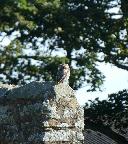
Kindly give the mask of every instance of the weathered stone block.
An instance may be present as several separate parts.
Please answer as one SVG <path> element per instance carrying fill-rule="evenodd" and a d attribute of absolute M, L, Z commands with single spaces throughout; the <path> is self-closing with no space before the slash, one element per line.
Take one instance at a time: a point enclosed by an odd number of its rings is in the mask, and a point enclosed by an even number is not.
<path fill-rule="evenodd" d="M 0 89 L 1 94 L 0 99 L 1 99 L 0 106 L 0 143 L 17 144 L 44 144 L 42 143 L 51 144 L 64 143 L 71 144 L 75 143 L 78 144 L 82 144 L 84 140 L 83 134 L 82 132 L 84 128 L 84 113 L 82 108 L 78 105 L 73 89 L 69 85 L 61 84 L 56 85 L 51 82 L 44 82 L 46 83 L 38 82 L 32 82 L 32 83 L 19 87 L 14 87 L 10 89 L 5 88 L 6 90 L 5 92 L 1 92 L 4 88 L 4 86 Z"/>

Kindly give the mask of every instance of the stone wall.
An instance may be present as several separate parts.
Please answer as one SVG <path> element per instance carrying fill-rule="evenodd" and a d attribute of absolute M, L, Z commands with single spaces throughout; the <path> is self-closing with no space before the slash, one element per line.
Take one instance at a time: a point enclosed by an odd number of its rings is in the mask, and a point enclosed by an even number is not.
<path fill-rule="evenodd" d="M 51 82 L 33 82 L 24 86 L 18 87 L 6 85 L 0 85 L 0 144 L 58 144 L 64 143 L 67 144 L 82 144 L 84 139 L 83 135 L 84 123 L 84 114 L 83 110 L 79 105 L 76 100 L 74 92 L 70 86 L 64 84 L 60 84 L 56 85 Z"/>

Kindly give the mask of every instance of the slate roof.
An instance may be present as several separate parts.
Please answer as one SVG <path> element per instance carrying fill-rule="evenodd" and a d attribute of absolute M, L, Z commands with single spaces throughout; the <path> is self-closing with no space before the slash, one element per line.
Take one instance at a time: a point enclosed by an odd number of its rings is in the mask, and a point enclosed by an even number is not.
<path fill-rule="evenodd" d="M 117 144 L 117 142 L 116 142 L 110 138 L 103 134 L 99 132 L 98 132 L 88 129 L 89 130 L 85 130 L 84 135 L 84 140 L 85 140 L 84 144 Z"/>

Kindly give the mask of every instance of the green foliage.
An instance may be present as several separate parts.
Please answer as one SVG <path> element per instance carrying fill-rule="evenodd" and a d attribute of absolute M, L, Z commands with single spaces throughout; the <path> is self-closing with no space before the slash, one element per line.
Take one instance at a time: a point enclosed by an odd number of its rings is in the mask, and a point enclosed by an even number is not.
<path fill-rule="evenodd" d="M 108 127 L 112 129 L 114 129 L 118 132 L 124 134 L 127 132 L 128 124 L 128 90 L 122 90 L 124 91 L 120 91 L 117 93 L 111 94 L 108 96 L 108 100 L 104 100 L 100 101 L 97 97 L 94 101 L 90 101 L 90 104 L 86 103 L 85 108 L 84 106 L 85 112 L 85 124 L 87 124 L 89 126 L 88 124 L 93 124 L 98 128 L 99 126 L 99 130 L 101 126 Z M 90 126 L 91 128 L 91 125 Z"/>
<path fill-rule="evenodd" d="M 101 84 L 103 83 L 104 77 L 101 72 L 97 68 L 97 62 L 108 62 L 113 64 L 122 69 L 128 70 L 127 63 L 127 58 L 128 54 L 127 43 L 128 38 L 125 33 L 121 38 L 121 32 L 122 32 L 128 29 L 128 20 L 126 16 L 127 5 L 125 5 L 124 0 L 117 4 L 121 6 L 122 11 L 118 14 L 122 16 L 116 19 L 112 17 L 116 14 L 112 14 L 106 11 L 112 8 L 117 6 L 116 0 L 81 0 L 79 1 L 73 0 L 72 1 L 66 0 L 7 0 L 0 0 L 0 32 L 6 34 L 6 36 L 12 36 L 15 32 L 19 32 L 19 36 L 18 34 L 8 47 L 5 46 L 0 48 L 1 53 L 0 54 L 0 73 L 2 74 L 1 79 L 2 82 L 7 82 L 17 84 L 23 84 L 32 80 L 50 80 L 55 79 L 56 69 L 58 64 L 66 62 L 70 64 L 71 70 L 71 74 L 70 85 L 75 89 L 80 88 L 85 81 L 90 85 L 90 90 L 94 90 L 99 89 Z M 53 56 L 53 53 L 61 49 L 67 52 L 65 56 Z M 5 50 L 10 50 L 9 55 Z M 102 53 L 102 58 L 98 56 Z M 14 51 L 14 47 L 16 47 Z"/>

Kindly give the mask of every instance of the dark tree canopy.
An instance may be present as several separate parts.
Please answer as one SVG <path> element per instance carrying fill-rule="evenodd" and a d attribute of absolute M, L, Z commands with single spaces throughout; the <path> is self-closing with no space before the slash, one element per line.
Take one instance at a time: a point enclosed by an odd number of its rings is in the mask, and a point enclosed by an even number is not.
<path fill-rule="evenodd" d="M 50 80 L 55 79 L 57 65 L 61 63 L 68 63 L 71 68 L 71 74 L 70 85 L 75 89 L 80 88 L 85 81 L 90 85 L 90 90 L 96 90 L 103 83 L 104 77 L 97 67 L 97 62 L 103 62 L 110 63 L 122 69 L 128 70 L 128 39 L 127 35 L 128 25 L 128 21 L 127 17 L 128 5 L 126 0 L 57 0 L 0 0 L 0 27 L 1 43 L 7 37 L 11 39 L 11 43 L 9 45 L 5 46 L 0 45 L 0 77 L 1 81 L 16 84 L 23 84 L 32 80 Z M 118 13 L 110 12 L 110 9 L 120 7 Z M 66 53 L 61 56 L 55 54 L 60 51 Z"/>
<path fill-rule="evenodd" d="M 120 91 L 117 93 L 110 94 L 108 97 L 108 100 L 104 100 L 100 101 L 97 97 L 94 101 L 90 101 L 90 104 L 86 103 L 85 108 L 84 106 L 85 114 L 85 128 L 88 129 L 92 129 L 98 131 L 99 131 L 110 137 L 116 141 L 120 144 L 122 143 L 123 144 L 128 143 L 124 137 L 124 136 L 127 132 L 128 135 L 128 90 L 122 90 L 124 91 Z"/>

